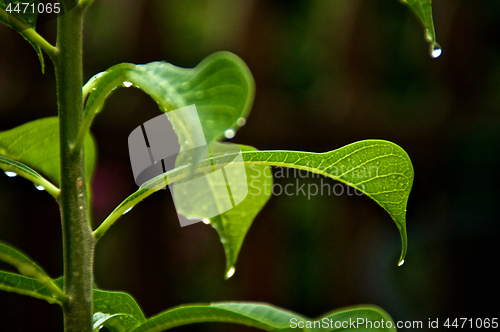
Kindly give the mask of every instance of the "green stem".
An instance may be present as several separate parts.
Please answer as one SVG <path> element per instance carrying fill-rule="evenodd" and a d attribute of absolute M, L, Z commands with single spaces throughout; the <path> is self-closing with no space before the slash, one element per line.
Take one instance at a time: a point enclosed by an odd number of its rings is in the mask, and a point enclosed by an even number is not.
<path fill-rule="evenodd" d="M 49 55 L 49 57 L 53 58 L 56 52 L 56 48 L 48 42 L 41 36 L 32 28 L 30 28 L 18 19 L 12 15 L 9 15 L 5 10 L 0 8 L 0 17 L 5 19 L 18 31 L 28 40 L 36 44 Z"/>
<path fill-rule="evenodd" d="M 95 242 L 89 222 L 87 203 L 87 192 L 85 175 L 84 152 L 83 145 L 77 150 L 70 149 L 75 141 L 80 128 L 83 111 L 82 84 L 82 37 L 83 15 L 84 9 L 77 5 L 68 12 L 58 17 L 58 25 L 56 51 L 54 62 L 57 85 L 57 95 L 59 112 L 60 148 L 61 163 L 60 168 L 61 178 L 60 197 L 59 202 L 61 210 L 64 262 L 64 290 L 71 300 L 63 305 L 65 332 L 92 331 L 92 300 L 93 270 L 92 266 Z"/>

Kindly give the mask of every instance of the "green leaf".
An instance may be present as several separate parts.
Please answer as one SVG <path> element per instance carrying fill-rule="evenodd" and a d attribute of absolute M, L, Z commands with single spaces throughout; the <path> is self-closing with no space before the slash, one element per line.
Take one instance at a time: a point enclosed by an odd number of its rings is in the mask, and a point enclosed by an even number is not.
<path fill-rule="evenodd" d="M 109 321 L 100 324 L 112 329 L 120 332 L 125 331 L 129 331 L 138 326 L 146 321 L 144 315 L 134 299 L 129 295 L 122 292 L 106 291 L 94 289 L 93 294 L 93 303 L 94 313 L 110 314 Z"/>
<path fill-rule="evenodd" d="M 7 162 L 5 158 L 16 161 L 26 165 L 16 165 L 34 177 L 34 174 L 22 167 L 24 166 L 33 168 L 44 175 L 53 183 L 58 187 L 60 182 L 59 177 L 60 168 L 59 161 L 59 130 L 58 117 L 50 117 L 29 122 L 10 130 L 0 132 L 0 156 L 6 157 L 1 160 L 5 165 Z M 89 133 L 85 140 L 85 152 L 86 174 L 87 182 L 90 181 L 96 162 L 96 149 L 94 140 Z M 8 165 L 13 166 L 12 161 Z"/>
<path fill-rule="evenodd" d="M 246 64 L 237 56 L 228 52 L 218 52 L 209 56 L 194 68 L 181 68 L 165 62 L 154 62 L 143 65 L 138 65 L 126 63 L 116 65 L 102 73 L 96 75 L 84 86 L 84 93 L 90 93 L 85 107 L 83 124 L 80 136 L 84 134 L 89 129 L 95 115 L 102 109 L 105 99 L 115 88 L 123 86 L 133 86 L 141 89 L 152 97 L 158 104 L 161 111 L 166 112 L 186 106 L 195 104 L 207 143 L 222 139 L 226 130 L 231 128 L 235 131 L 243 125 L 253 103 L 254 91 L 254 83 L 253 78 Z M 180 123 L 175 129 L 178 134 L 181 150 L 185 149 L 185 142 L 190 133 L 184 131 Z"/>
<path fill-rule="evenodd" d="M 1 260 L 16 267 L 22 275 L 33 278 L 43 286 L 48 291 L 50 295 L 54 297 L 60 302 L 66 302 L 68 299 L 50 277 L 35 263 L 25 255 L 14 248 L 6 244 L 0 242 L 0 260 Z"/>
<path fill-rule="evenodd" d="M 128 331 L 140 325 L 133 317 L 125 314 L 117 314 L 111 315 L 98 312 L 93 315 L 93 328 L 94 332 L 98 332 L 103 326 L 107 327 L 109 331 L 114 332 L 124 332 Z"/>
<path fill-rule="evenodd" d="M 425 35 L 427 40 L 430 44 L 430 53 L 432 57 L 436 58 L 440 56 L 441 52 L 441 47 L 436 41 L 435 27 L 434 27 L 432 11 L 432 0 L 399 0 L 406 4 L 410 7 L 420 20 L 423 25 L 425 29 Z"/>
<path fill-rule="evenodd" d="M 62 302 L 57 299 L 53 297 L 52 293 L 39 281 L 33 278 L 27 277 L 12 273 L 4 271 L 0 271 L 0 289 L 5 291 L 14 292 L 19 294 L 26 295 L 36 298 L 45 300 L 52 304 L 55 303 L 62 305 Z"/>
<path fill-rule="evenodd" d="M 398 264 L 403 265 L 407 249 L 406 218 L 406 208 L 414 177 L 413 167 L 408 155 L 402 148 L 395 144 L 384 140 L 366 140 L 350 144 L 339 149 L 324 153 L 301 152 L 295 151 L 242 151 L 244 163 L 255 169 L 261 166 L 274 166 L 295 168 L 323 175 L 346 184 L 371 198 L 389 213 L 399 230 L 402 243 L 402 251 Z M 117 207 L 95 232 L 96 238 L 100 238 L 109 227 L 125 212 L 146 197 L 155 192 L 167 184 L 185 178 L 190 175 L 190 167 L 182 166 L 154 178 L 147 182 L 138 190 Z M 235 262 L 241 244 L 250 224 L 246 223 L 238 224 L 238 218 L 226 218 L 225 223 L 226 230 L 221 233 L 228 239 L 235 233 L 232 244 L 225 247 L 228 265 Z M 231 155 L 199 161 L 194 172 L 203 171 L 219 163 L 227 163 Z M 257 208 L 249 213 L 258 213 Z M 254 182 L 250 187 L 256 186 L 258 182 Z M 267 185 L 263 181 L 262 188 Z M 261 204 L 265 204 L 263 196 Z"/>
<path fill-rule="evenodd" d="M 41 186 L 50 194 L 55 198 L 57 198 L 59 194 L 59 189 L 50 182 L 44 178 L 42 176 L 32 169 L 23 164 L 13 160 L 0 156 L 0 169 L 3 169 L 6 174 L 10 177 L 14 177 L 19 175 L 33 182 L 37 188 L 38 187 Z"/>
<path fill-rule="evenodd" d="M 10 264 L 16 267 L 19 271 L 23 275 L 36 278 L 38 275 L 42 275 L 48 277 L 46 274 L 39 266 L 26 256 L 17 250 L 10 246 L 0 242 L 0 260 Z"/>
<path fill-rule="evenodd" d="M 356 331 L 375 331 L 380 329 L 366 328 L 366 324 L 380 324 L 383 320 L 386 325 L 395 326 L 388 313 L 377 307 L 371 306 L 348 308 L 328 314 L 316 319 L 311 319 L 277 307 L 262 303 L 238 302 L 227 302 L 225 303 L 199 304 L 183 306 L 168 310 L 150 319 L 145 323 L 132 331 L 135 332 L 157 332 L 167 330 L 179 326 L 196 323 L 214 322 L 231 323 L 239 324 L 257 328 L 268 331 L 293 331 L 297 329 L 307 331 L 324 331 L 343 330 L 341 325 L 351 324 L 363 320 L 364 324 L 356 325 Z M 383 331 L 395 331 L 395 328 L 379 328 Z M 341 328 L 335 327 L 336 322 Z"/>
<path fill-rule="evenodd" d="M 23 31 L 30 28 L 35 29 L 38 12 L 37 10 L 32 11 L 31 3 L 36 8 L 38 8 L 39 0 L 24 0 L 20 1 L 16 0 L 0 0 L 0 22 L 3 23 L 17 31 L 30 43 L 37 53 L 41 66 L 42 73 L 44 73 L 44 58 L 40 46 L 30 40 L 24 35 Z M 17 4 L 19 4 L 19 12 L 14 10 Z M 10 4 L 10 12 L 7 11 Z M 29 4 L 26 8 L 24 4 Z"/>
<path fill-rule="evenodd" d="M 126 293 L 113 291 L 106 291 L 97 289 L 97 287 L 94 283 L 93 296 L 94 324 L 98 326 L 103 325 L 113 332 L 117 332 L 130 331 L 146 321 L 146 320 L 142 311 L 132 296 Z M 64 288 L 64 276 L 53 281 L 62 289 Z"/>
<path fill-rule="evenodd" d="M 399 261 L 399 265 L 403 264 L 407 249 L 406 218 L 406 206 L 413 182 L 414 174 L 413 167 L 408 155 L 402 148 L 395 144 L 384 140 L 365 140 L 350 144 L 334 151 L 322 153 L 287 151 L 266 151 L 242 152 L 246 163 L 297 168 L 323 175 L 344 183 L 352 187 L 370 197 L 389 213 L 399 230 L 402 242 L 402 251 Z"/>
<path fill-rule="evenodd" d="M 211 225 L 218 233 L 226 255 L 226 267 L 225 278 L 227 279 L 234 274 L 236 261 L 245 237 L 249 229 L 255 218 L 267 202 L 271 196 L 271 191 L 266 189 L 272 187 L 273 181 L 271 167 L 263 165 L 245 165 L 247 176 L 248 193 L 245 199 L 233 208 L 215 217 L 209 219 Z M 239 145 L 243 151 L 257 151 L 252 147 Z"/>

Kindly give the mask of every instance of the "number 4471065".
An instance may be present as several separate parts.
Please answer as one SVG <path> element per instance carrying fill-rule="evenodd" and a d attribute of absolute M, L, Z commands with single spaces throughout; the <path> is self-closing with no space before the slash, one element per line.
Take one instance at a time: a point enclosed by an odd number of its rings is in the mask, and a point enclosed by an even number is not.
<path fill-rule="evenodd" d="M 472 329 L 477 328 L 487 328 L 485 329 L 491 328 L 495 329 L 499 327 L 498 318 L 479 318 L 475 319 L 471 318 L 456 318 L 452 321 L 449 317 L 443 325 L 448 328 L 468 328 Z"/>
<path fill-rule="evenodd" d="M 60 3 L 46 3 L 48 4 L 39 3 L 36 7 L 34 3 L 18 3 L 13 6 L 13 4 L 9 3 L 5 10 L 10 13 L 14 12 L 17 13 L 21 13 L 25 14 L 26 13 L 31 14 L 38 13 L 36 14 L 46 13 L 50 14 L 51 13 L 60 13 Z"/>

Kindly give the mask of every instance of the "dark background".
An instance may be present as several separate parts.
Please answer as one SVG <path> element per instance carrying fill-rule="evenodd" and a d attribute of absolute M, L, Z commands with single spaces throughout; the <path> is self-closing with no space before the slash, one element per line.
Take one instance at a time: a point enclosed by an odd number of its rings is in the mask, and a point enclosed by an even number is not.
<path fill-rule="evenodd" d="M 168 191 L 152 195 L 119 220 L 96 247 L 95 280 L 101 289 L 126 291 L 134 296 L 148 317 L 178 304 L 229 300 L 264 301 L 313 317 L 340 307 L 366 303 L 379 305 L 390 313 L 394 320 L 420 320 L 426 325 L 429 319 L 498 317 L 498 238 L 499 234 L 498 181 L 500 134 L 500 2 L 496 0 L 473 1 L 445 0 L 434 2 L 434 16 L 438 41 L 444 49 L 441 58 L 431 59 L 421 26 L 410 9 L 395 0 L 287 1 L 95 0 L 86 17 L 84 47 L 84 80 L 120 62 L 145 63 L 162 59 L 179 66 L 193 67 L 213 51 L 230 50 L 245 60 L 256 80 L 256 97 L 250 118 L 232 141 L 264 149 L 282 149 L 325 152 L 362 139 L 387 139 L 406 149 L 415 168 L 415 181 L 408 205 L 407 221 L 409 247 L 405 265 L 396 267 L 401 245 L 397 228 L 383 209 L 366 197 L 346 196 L 274 196 L 256 219 L 245 240 L 233 278 L 224 281 L 224 253 L 215 230 L 201 223 L 183 228 L 179 226 Z M 128 157 L 127 136 L 135 127 L 161 113 L 154 102 L 139 89 L 118 89 L 108 100 L 92 129 L 99 145 L 99 163 L 93 180 L 95 227 L 124 199 L 136 189 Z M 0 176 L 0 240 L 15 245 L 40 264 L 53 278 L 62 275 L 62 248 L 58 206 L 49 194 L 37 191 L 28 180 Z M 47 56 L 46 75 L 41 74 L 35 52 L 20 36 L 3 25 L 0 30 L 0 130 L 6 130 L 31 120 L 57 114 L 53 68 Z M 2 292 L 0 296 L 0 331 L 62 331 L 62 315 L 59 307 L 25 296 Z M 225 324 L 205 324 L 176 329 L 180 331 L 243 331 L 241 326 Z M 38 31 L 55 44 L 55 21 L 39 26 Z M 276 179 L 282 186 L 295 178 Z M 317 178 L 303 181 L 321 183 Z"/>

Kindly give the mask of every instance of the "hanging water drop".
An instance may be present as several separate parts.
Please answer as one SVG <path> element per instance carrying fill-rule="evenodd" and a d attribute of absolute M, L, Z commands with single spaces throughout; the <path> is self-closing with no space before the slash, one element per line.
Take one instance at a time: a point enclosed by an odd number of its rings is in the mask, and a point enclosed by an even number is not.
<path fill-rule="evenodd" d="M 239 117 L 241 118 L 238 118 L 237 122 L 236 122 L 238 126 L 242 127 L 243 126 L 246 124 L 246 119 L 243 117 Z"/>
<path fill-rule="evenodd" d="M 203 221 L 202 219 L 203 223 L 208 225 L 209 223 L 210 225 L 210 220 L 208 219 L 203 219 Z"/>
<path fill-rule="evenodd" d="M 123 84 L 124 87 L 128 87 L 127 88 L 132 86 L 133 84 L 133 83 L 128 81 L 124 81 Z"/>
<path fill-rule="evenodd" d="M 17 175 L 17 173 L 10 171 L 6 171 L 5 174 L 6 176 L 11 177 L 16 177 Z"/>
<path fill-rule="evenodd" d="M 132 207 L 131 207 L 127 209 L 123 212 L 123 216 L 124 215 L 131 211 L 132 209 Z"/>
<path fill-rule="evenodd" d="M 405 260 L 401 260 L 398 264 L 398 266 L 402 266 L 405 262 Z"/>
<path fill-rule="evenodd" d="M 43 186 L 39 185 L 37 185 L 35 184 L 36 189 L 40 191 L 44 191 L 45 189 Z"/>
<path fill-rule="evenodd" d="M 224 133 L 224 135 L 227 139 L 231 139 L 234 138 L 235 134 L 235 131 L 231 129 L 227 129 Z"/>
<path fill-rule="evenodd" d="M 235 269 L 236 268 L 232 267 L 227 271 L 225 278 L 227 279 L 231 278 L 234 274 L 235 273 Z"/>
<path fill-rule="evenodd" d="M 441 46 L 437 43 L 435 43 L 431 45 L 430 54 L 432 58 L 437 58 L 442 54 L 442 50 Z"/>

